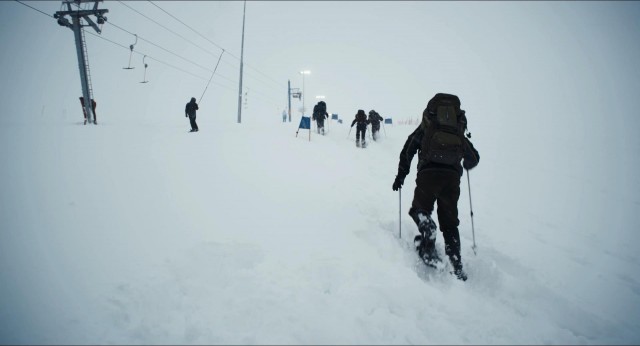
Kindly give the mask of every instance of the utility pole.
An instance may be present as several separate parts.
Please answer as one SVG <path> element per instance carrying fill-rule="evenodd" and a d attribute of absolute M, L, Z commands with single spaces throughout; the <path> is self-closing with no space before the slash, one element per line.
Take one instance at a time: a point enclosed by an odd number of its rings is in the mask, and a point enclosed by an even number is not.
<path fill-rule="evenodd" d="M 291 97 L 301 99 L 302 95 L 299 88 L 291 88 L 291 84 L 289 79 L 288 81 L 288 91 L 289 117 L 289 122 L 291 122 Z"/>
<path fill-rule="evenodd" d="M 237 122 L 241 124 L 241 115 L 242 95 L 242 91 L 243 69 L 243 56 L 244 38 L 245 22 L 246 4 L 246 0 L 244 1 L 243 18 L 242 34 L 241 49 L 240 74 L 239 83 L 239 88 L 238 111 L 238 117 Z"/>
<path fill-rule="evenodd" d="M 291 89 L 290 80 L 288 80 L 288 119 L 290 123 L 291 121 Z"/>
<path fill-rule="evenodd" d="M 97 124 L 96 123 L 92 105 L 93 97 L 93 93 L 90 75 L 87 48 L 84 36 L 84 26 L 91 26 L 96 32 L 100 34 L 101 30 L 89 16 L 94 15 L 97 20 L 97 24 L 103 24 L 108 19 L 103 15 L 109 11 L 106 9 L 98 9 L 98 4 L 103 0 L 62 0 L 62 7 L 66 5 L 67 11 L 58 11 L 53 15 L 59 25 L 70 28 L 74 33 L 82 89 L 84 108 L 89 123 Z M 81 5 L 85 3 L 93 3 L 93 9 L 81 9 Z M 71 6 L 74 3 L 79 9 L 73 10 Z M 71 18 L 71 23 L 66 17 L 68 14 Z M 82 19 L 83 19 L 89 24 L 83 24 Z"/>
<path fill-rule="evenodd" d="M 306 112 L 305 105 L 305 95 L 306 91 L 304 86 L 305 82 L 305 76 L 306 74 L 310 74 L 310 71 L 308 70 L 299 71 L 301 72 L 299 73 L 302 74 L 302 83 L 303 81 L 302 88 L 302 101 L 303 105 L 302 110 L 302 116 L 304 116 L 305 110 Z"/>

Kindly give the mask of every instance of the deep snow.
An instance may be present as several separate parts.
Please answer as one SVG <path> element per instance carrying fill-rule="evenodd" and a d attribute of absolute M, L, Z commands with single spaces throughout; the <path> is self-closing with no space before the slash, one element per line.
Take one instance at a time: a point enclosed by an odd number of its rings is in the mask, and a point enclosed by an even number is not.
<path fill-rule="evenodd" d="M 384 125 L 381 140 L 362 150 L 354 146 L 354 130 L 349 134 L 350 117 L 341 125 L 331 121 L 327 136 L 295 134 L 299 117 L 290 123 L 279 123 L 279 116 L 237 124 L 209 112 L 203 103 L 199 116 L 200 133 L 187 134 L 188 120 L 180 115 L 158 117 L 154 120 L 103 115 L 99 126 L 86 125 L 64 113 L 39 122 L 17 122 L 0 126 L 0 156 L 3 162 L 0 249 L 0 343 L 252 344 L 632 344 L 640 342 L 640 262 L 637 251 L 638 197 L 621 191 L 601 189 L 587 177 L 541 166 L 536 172 L 516 157 L 502 158 L 495 154 L 501 136 L 492 136 L 468 110 L 474 143 L 482 155 L 480 165 L 470 173 L 478 254 L 473 255 L 467 176 L 462 177 L 460 208 L 462 253 L 469 280 L 463 284 L 452 276 L 423 270 L 411 246 L 417 229 L 406 213 L 411 202 L 416 160 L 402 190 L 402 239 L 398 238 L 399 196 L 391 188 L 401 147 L 414 126 Z M 617 214 L 618 220 L 600 221 L 603 215 Z M 593 203 L 581 200 L 584 195 L 598 197 Z M 599 209 L 599 215 L 584 213 L 591 208 Z M 556 192 L 538 199 L 540 192 Z M 619 208 L 603 200 L 615 200 Z M 443 251 L 441 234 L 437 246 Z"/>
<path fill-rule="evenodd" d="M 0 344 L 640 344 L 640 181 L 639 176 L 640 42 L 640 3 L 620 1 L 440 2 L 422 1 L 249 1 L 247 6 L 242 124 L 237 124 L 239 58 L 243 2 L 225 1 L 161 2 L 161 6 L 227 50 L 208 89 L 202 94 L 220 51 L 148 2 L 126 3 L 213 52 L 210 56 L 116 1 L 99 5 L 110 10 L 101 38 L 86 35 L 99 125 L 82 126 L 77 58 L 72 33 L 50 17 L 62 3 L 29 1 L 39 13 L 17 2 L 0 2 L 4 20 L 0 21 L 0 249 Z M 416 118 L 436 91 L 459 94 L 482 162 L 471 174 L 477 256 L 473 254 L 467 176 L 462 176 L 460 211 L 463 260 L 470 279 L 465 283 L 423 270 L 411 247 L 416 228 L 406 213 L 412 200 L 416 159 L 401 194 L 402 239 L 399 235 L 399 193 L 391 191 L 400 149 L 415 125 L 398 125 Z M 296 132 L 302 101 L 292 100 L 293 123 L 280 123 L 288 84 L 305 91 L 308 110 L 318 95 L 325 95 L 329 113 L 339 113 L 346 124 L 331 123 L 326 137 Z M 394 126 L 385 126 L 382 140 L 364 150 L 356 148 L 348 126 L 358 108 L 394 117 Z M 202 98 L 198 121 L 202 132 L 190 134 L 182 110 L 190 97 Z M 137 69 L 125 71 L 133 32 L 151 42 L 139 41 L 131 62 Z M 176 52 L 208 68 L 199 68 L 169 53 Z M 311 69 L 304 85 L 300 70 Z"/>

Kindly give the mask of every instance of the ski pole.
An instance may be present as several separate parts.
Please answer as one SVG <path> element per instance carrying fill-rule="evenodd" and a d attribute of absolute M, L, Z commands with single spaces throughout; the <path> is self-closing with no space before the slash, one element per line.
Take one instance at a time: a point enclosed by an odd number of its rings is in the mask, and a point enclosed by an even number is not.
<path fill-rule="evenodd" d="M 221 54 L 215 67 L 211 77 L 208 82 L 198 103 L 201 103 L 202 98 L 204 95 L 217 69 L 222 56 L 224 53 L 224 48 Z"/>
<path fill-rule="evenodd" d="M 351 131 L 353 127 L 351 127 L 348 134 L 347 139 L 349 138 L 350 134 Z"/>
<path fill-rule="evenodd" d="M 386 133 L 386 129 L 384 125 L 384 120 L 382 123 L 384 132 L 385 134 L 385 139 L 387 137 Z"/>
<path fill-rule="evenodd" d="M 474 252 L 474 255 L 477 254 L 476 251 L 475 234 L 473 217 L 473 213 L 471 196 L 470 183 L 469 172 L 470 171 L 466 170 L 468 183 L 469 198 L 470 206 L 470 213 L 472 225 L 472 230 L 473 244 L 472 248 Z"/>
<path fill-rule="evenodd" d="M 399 238 L 401 238 L 401 187 L 398 189 L 399 193 Z"/>

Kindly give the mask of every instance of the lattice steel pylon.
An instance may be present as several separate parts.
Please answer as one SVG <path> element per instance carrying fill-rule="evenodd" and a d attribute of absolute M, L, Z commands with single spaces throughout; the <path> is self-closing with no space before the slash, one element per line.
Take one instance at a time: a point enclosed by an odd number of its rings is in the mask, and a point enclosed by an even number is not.
<path fill-rule="evenodd" d="M 53 15 L 59 25 L 70 28 L 74 33 L 83 97 L 83 105 L 86 116 L 90 124 L 96 124 L 95 114 L 92 106 L 93 96 L 86 43 L 85 41 L 83 27 L 90 26 L 100 35 L 101 31 L 97 24 L 103 24 L 108 19 L 103 15 L 109 11 L 106 9 L 98 9 L 98 5 L 103 0 L 62 0 L 62 8 L 66 7 L 67 11 L 58 11 Z M 92 3 L 94 7 L 88 6 L 83 9 L 83 4 L 89 4 Z M 96 17 L 96 23 L 88 16 L 92 15 Z M 71 5 L 75 5 L 78 9 L 73 9 Z M 65 17 L 71 17 L 71 21 Z M 83 23 L 83 18 L 86 23 Z"/>

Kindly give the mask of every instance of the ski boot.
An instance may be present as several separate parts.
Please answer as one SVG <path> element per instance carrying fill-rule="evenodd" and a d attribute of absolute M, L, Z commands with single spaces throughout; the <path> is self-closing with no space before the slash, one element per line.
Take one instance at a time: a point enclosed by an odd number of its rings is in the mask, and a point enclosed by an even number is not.
<path fill-rule="evenodd" d="M 461 262 L 456 265 L 454 263 L 454 270 L 453 274 L 457 277 L 456 278 L 462 281 L 466 281 L 467 280 L 467 276 L 465 272 L 463 271 Z"/>
<path fill-rule="evenodd" d="M 435 246 L 437 225 L 435 223 L 430 217 L 423 214 L 418 214 L 420 221 L 419 227 L 420 234 L 414 238 L 414 243 L 420 257 L 425 263 L 427 265 L 436 269 L 438 263 L 441 262 Z"/>
<path fill-rule="evenodd" d="M 454 269 L 452 273 L 456 276 L 456 278 L 462 281 L 467 281 L 467 276 L 463 269 L 463 267 L 460 255 L 460 243 L 454 240 L 454 243 L 445 245 L 445 253 L 447 254 Z"/>
<path fill-rule="evenodd" d="M 359 140 L 356 140 L 356 147 L 361 147 L 360 142 Z"/>

